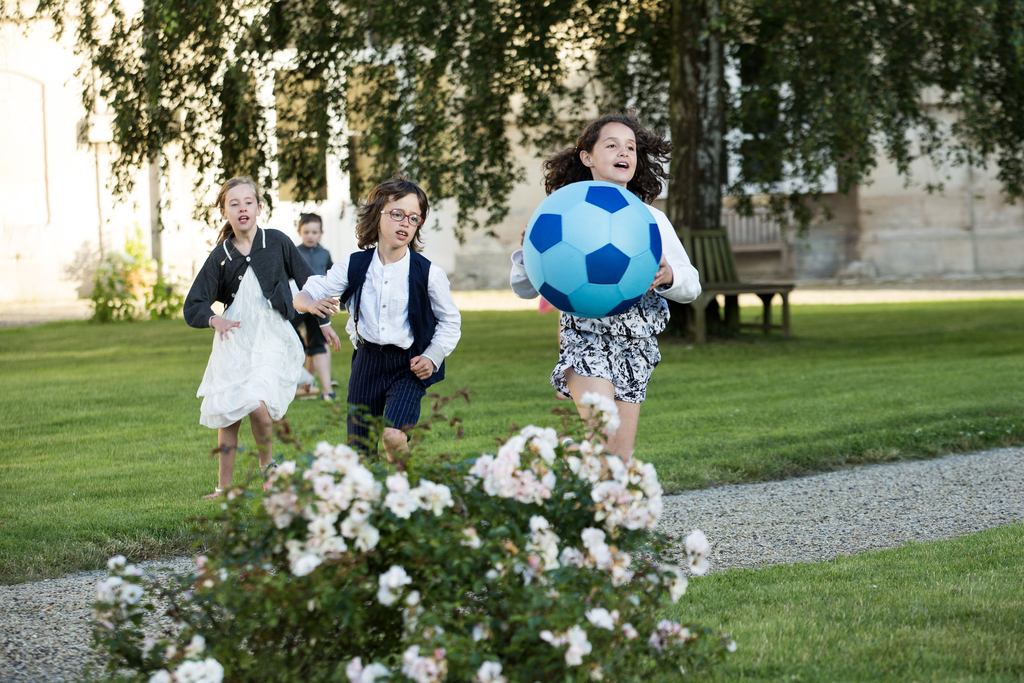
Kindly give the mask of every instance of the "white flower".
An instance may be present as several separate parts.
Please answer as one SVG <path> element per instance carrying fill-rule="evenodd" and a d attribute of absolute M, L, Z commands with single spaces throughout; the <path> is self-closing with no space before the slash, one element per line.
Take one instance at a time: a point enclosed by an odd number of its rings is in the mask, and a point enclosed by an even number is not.
<path fill-rule="evenodd" d="M 600 457 L 593 455 L 584 455 L 583 464 L 578 473 L 578 477 L 592 483 L 596 483 L 600 481 L 603 465 Z"/>
<path fill-rule="evenodd" d="M 125 566 L 126 562 L 126 558 L 122 555 L 117 555 L 109 558 L 107 565 L 109 570 L 113 571 L 118 568 Z"/>
<path fill-rule="evenodd" d="M 120 590 L 120 601 L 125 604 L 130 605 L 137 604 L 144 594 L 144 589 L 140 586 L 136 584 L 123 584 Z"/>
<path fill-rule="evenodd" d="M 336 536 L 338 532 L 336 526 L 338 515 L 335 511 L 328 514 L 319 515 L 313 518 L 307 526 L 307 537 L 311 540 L 316 540 L 321 542 L 329 538 Z"/>
<path fill-rule="evenodd" d="M 351 683 L 360 683 L 360 679 L 362 674 L 363 669 L 360 657 L 354 657 L 346 667 L 346 675 Z"/>
<path fill-rule="evenodd" d="M 328 500 L 332 497 L 335 486 L 335 478 L 333 474 L 323 474 L 313 478 L 313 489 L 315 494 L 323 500 Z"/>
<path fill-rule="evenodd" d="M 603 543 L 591 545 L 588 549 L 588 558 L 591 563 L 599 569 L 604 570 L 611 570 L 615 565 L 615 559 L 608 545 Z"/>
<path fill-rule="evenodd" d="M 148 683 L 174 683 L 171 675 L 168 671 L 164 670 L 159 670 L 151 675 Z"/>
<path fill-rule="evenodd" d="M 474 527 L 470 526 L 464 529 L 463 533 L 467 538 L 461 541 L 461 545 L 474 549 L 479 549 L 482 545 L 482 541 Z"/>
<path fill-rule="evenodd" d="M 406 473 L 399 473 L 397 474 L 388 476 L 386 480 L 386 486 L 389 491 L 393 493 L 405 493 L 409 491 L 410 487 Z"/>
<path fill-rule="evenodd" d="M 606 534 L 602 531 L 596 528 L 588 527 L 580 534 L 585 547 L 589 549 L 596 546 L 604 545 L 604 541 Z"/>
<path fill-rule="evenodd" d="M 406 492 L 395 492 L 393 491 L 385 496 L 384 506 L 401 519 L 409 519 L 412 513 L 419 509 L 418 499 Z"/>
<path fill-rule="evenodd" d="M 626 638 L 631 640 L 637 638 L 639 634 L 638 634 L 637 630 L 633 627 L 631 623 L 627 623 L 622 626 L 622 631 Z"/>
<path fill-rule="evenodd" d="M 115 597 L 114 590 L 125 581 L 120 577 L 114 576 L 106 578 L 102 581 L 98 582 L 96 587 L 97 593 L 97 600 L 101 602 L 115 602 Z"/>
<path fill-rule="evenodd" d="M 378 529 L 368 524 L 364 524 L 359 529 L 356 536 L 355 547 L 359 550 L 366 552 L 373 549 L 379 541 L 380 534 Z"/>
<path fill-rule="evenodd" d="M 540 639 L 553 645 L 557 646 L 565 642 L 564 638 L 557 637 L 549 630 L 542 630 L 539 634 Z"/>
<path fill-rule="evenodd" d="M 403 663 L 402 673 L 417 683 L 437 683 L 447 672 L 447 666 L 444 660 L 444 648 L 436 649 L 433 657 L 422 657 L 418 655 L 420 648 L 417 644 L 409 647 L 402 655 Z"/>
<path fill-rule="evenodd" d="M 555 457 L 555 449 L 558 445 L 558 437 L 556 431 L 552 428 L 540 428 L 530 424 L 519 433 L 529 442 L 529 450 L 540 456 L 548 466 L 553 464 Z"/>
<path fill-rule="evenodd" d="M 419 497 L 420 505 L 423 509 L 433 511 L 435 516 L 441 515 L 445 507 L 450 507 L 454 505 L 449 486 L 436 484 L 427 480 L 421 480 L 418 487 L 410 492 L 414 495 Z"/>
<path fill-rule="evenodd" d="M 325 558 L 336 559 L 348 550 L 347 545 L 342 537 L 338 536 L 333 536 L 323 540 L 319 546 L 315 549 L 321 558 Z"/>
<path fill-rule="evenodd" d="M 179 683 L 222 683 L 224 670 L 216 659 L 208 658 L 203 661 L 195 661 L 187 660 L 182 662 L 175 672 L 173 679 Z"/>
<path fill-rule="evenodd" d="M 499 662 L 487 661 L 480 666 L 473 680 L 482 683 L 507 683 L 507 679 L 501 675 L 502 670 L 502 666 Z"/>
<path fill-rule="evenodd" d="M 186 658 L 191 658 L 204 652 L 206 647 L 205 637 L 197 634 L 193 636 L 189 643 L 186 647 L 184 651 Z"/>
<path fill-rule="evenodd" d="M 392 604 L 398 599 L 400 587 L 411 584 L 412 580 L 401 566 L 392 566 L 388 571 L 379 576 L 379 588 L 377 596 L 379 602 L 383 605 L 387 606 Z"/>
<path fill-rule="evenodd" d="M 380 496 L 382 488 L 380 482 L 377 482 L 372 473 L 362 465 L 358 465 L 350 469 L 346 477 L 346 485 L 351 486 L 355 496 L 363 501 L 372 502 L 376 501 Z"/>
<path fill-rule="evenodd" d="M 726 650 L 729 652 L 735 652 L 737 649 L 737 645 L 734 640 L 730 639 L 726 644 Z"/>
<path fill-rule="evenodd" d="M 582 657 L 591 653 L 592 647 L 588 639 L 586 631 L 575 625 L 570 628 L 566 634 L 569 646 L 567 649 L 565 656 L 566 663 L 571 666 L 581 665 L 582 661 Z"/>
<path fill-rule="evenodd" d="M 694 555 L 707 555 L 710 550 L 710 545 L 704 533 L 700 529 L 695 529 L 685 538 L 685 547 L 687 554 Z"/>
<path fill-rule="evenodd" d="M 618 412 L 618 409 L 613 399 L 595 392 L 585 392 L 582 396 L 580 402 L 584 405 L 589 405 L 593 407 L 593 412 L 597 414 L 600 420 L 604 425 L 606 431 L 610 434 L 614 434 L 621 423 Z"/>
<path fill-rule="evenodd" d="M 486 640 L 490 639 L 491 633 L 490 629 L 484 623 L 478 623 L 473 627 L 472 636 L 474 642 L 478 642 L 481 640 Z"/>
<path fill-rule="evenodd" d="M 707 573 L 710 566 L 709 561 L 704 556 L 697 555 L 688 558 L 688 565 L 690 570 L 694 575 L 701 576 Z"/>
<path fill-rule="evenodd" d="M 346 675 L 351 683 L 375 683 L 376 679 L 384 677 L 389 677 L 391 672 L 383 665 L 379 663 L 373 663 L 363 668 L 360 657 L 355 657 L 346 667 Z"/>
<path fill-rule="evenodd" d="M 263 504 L 267 512 L 273 517 L 276 528 L 281 529 L 287 528 L 291 524 L 295 514 L 299 512 L 297 505 L 298 497 L 294 491 L 290 490 L 275 494 L 264 499 Z"/>
<path fill-rule="evenodd" d="M 668 571 L 663 575 L 663 579 L 669 588 L 671 602 L 674 604 L 684 595 L 688 586 L 688 581 L 682 570 L 677 567 L 669 566 L 664 569 Z"/>
<path fill-rule="evenodd" d="M 301 553 L 295 559 L 290 562 L 291 573 L 295 576 L 305 576 L 309 574 L 319 566 L 322 562 L 321 558 L 314 554 L 308 553 Z"/>
<path fill-rule="evenodd" d="M 584 613 L 590 623 L 599 628 L 603 628 L 607 630 L 613 631 L 615 627 L 615 621 L 618 616 L 618 611 L 610 612 L 604 608 L 594 608 Z"/>
<path fill-rule="evenodd" d="M 584 563 L 584 556 L 578 549 L 567 546 L 562 551 L 559 559 L 561 566 L 571 566 L 582 567 Z"/>

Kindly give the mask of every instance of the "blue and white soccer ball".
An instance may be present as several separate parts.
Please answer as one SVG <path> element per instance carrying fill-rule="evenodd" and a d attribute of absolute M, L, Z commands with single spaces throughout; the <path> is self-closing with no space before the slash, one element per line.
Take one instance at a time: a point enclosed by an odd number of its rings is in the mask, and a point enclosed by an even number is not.
<path fill-rule="evenodd" d="M 615 184 L 598 181 L 585 181 L 566 185 L 548 196 L 535 211 L 528 225 L 523 244 L 523 259 L 528 278 L 533 286 L 547 301 L 560 310 L 580 317 L 595 318 L 619 314 L 632 306 L 647 292 L 657 272 L 662 254 L 661 239 L 656 220 L 644 203 L 630 191 Z"/>

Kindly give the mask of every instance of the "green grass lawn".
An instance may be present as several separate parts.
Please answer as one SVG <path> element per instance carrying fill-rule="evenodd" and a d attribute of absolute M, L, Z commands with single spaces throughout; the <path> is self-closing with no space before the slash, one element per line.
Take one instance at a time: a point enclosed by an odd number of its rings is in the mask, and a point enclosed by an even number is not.
<path fill-rule="evenodd" d="M 1021 681 L 1024 675 L 1024 524 L 985 531 L 968 537 L 925 544 L 911 543 L 898 548 L 813 564 L 783 565 L 757 570 L 734 570 L 692 581 L 687 594 L 673 610 L 672 617 L 712 625 L 732 634 L 739 648 L 716 673 L 715 679 L 730 681 Z"/>
<path fill-rule="evenodd" d="M 699 347 L 674 338 L 662 340 L 663 363 L 656 369 L 641 416 L 637 454 L 654 463 L 667 490 L 782 478 L 864 463 L 926 457 L 1024 443 L 1024 311 L 1020 301 L 794 307 L 794 339 L 753 336 Z M 198 425 L 199 400 L 194 396 L 209 354 L 211 334 L 175 321 L 104 325 L 57 323 L 0 332 L 0 583 L 17 582 L 102 566 L 110 555 L 122 552 L 137 561 L 186 551 L 192 542 L 190 519 L 210 514 L 214 504 L 201 499 L 215 484 L 214 432 Z M 1024 527 L 1017 525 L 947 542 L 920 544 L 823 563 L 728 572 L 694 581 L 676 616 L 732 632 L 741 647 L 715 676 L 727 680 L 1019 680 L 1024 674 L 1024 587 L 1021 576 Z M 446 427 L 431 432 L 423 444 L 425 456 L 489 452 L 512 425 L 557 423 L 550 410 L 570 405 L 556 400 L 547 379 L 557 353 L 557 319 L 530 312 L 471 312 L 464 314 L 463 340 L 449 362 L 446 394 L 468 386 L 473 403 L 453 406 L 466 428 L 461 442 Z M 327 423 L 328 406 L 316 401 L 295 401 L 287 416 L 293 429 L 307 435 L 327 425 L 323 439 L 343 441 L 343 429 Z M 350 353 L 335 354 L 334 369 L 344 391 Z M 252 438 L 245 424 L 241 442 L 251 448 Z M 241 457 L 236 476 L 244 474 L 247 462 Z"/>
<path fill-rule="evenodd" d="M 637 454 L 656 465 L 667 490 L 781 478 L 851 465 L 1024 443 L 1024 318 L 1020 301 L 989 301 L 888 305 L 794 307 L 794 339 L 755 336 L 701 347 L 667 338 L 642 411 Z M 0 582 L 22 581 L 100 565 L 114 552 L 152 558 L 184 549 L 190 544 L 189 518 L 207 514 L 211 504 L 200 499 L 215 485 L 214 432 L 198 425 L 199 398 L 194 397 L 210 351 L 211 333 L 171 321 L 102 325 L 74 322 L 0 330 Z M 547 379 L 557 353 L 557 317 L 521 312 L 466 312 L 461 343 L 449 362 L 448 379 L 436 387 L 449 393 L 466 386 L 473 392 L 472 405 L 456 404 L 452 410 L 464 419 L 465 439 L 456 442 L 450 429 L 435 429 L 423 443 L 426 454 L 489 452 L 512 425 L 556 423 L 550 409 L 571 404 L 556 400 Z M 305 434 L 324 425 L 328 407 L 317 401 L 295 401 L 287 415 L 292 427 Z M 350 353 L 334 354 L 335 373 L 345 387 Z M 322 437 L 343 441 L 344 429 L 333 426 Z M 242 426 L 242 444 L 253 446 L 247 425 Z M 244 473 L 247 461 L 241 458 L 236 473 Z"/>

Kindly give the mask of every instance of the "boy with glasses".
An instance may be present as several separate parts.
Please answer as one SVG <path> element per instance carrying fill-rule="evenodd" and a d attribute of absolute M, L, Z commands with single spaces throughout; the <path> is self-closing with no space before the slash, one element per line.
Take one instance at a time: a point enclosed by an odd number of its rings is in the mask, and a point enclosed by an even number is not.
<path fill-rule="evenodd" d="M 341 342 L 330 326 L 330 316 L 338 311 L 338 296 L 350 314 L 346 329 L 354 349 L 347 401 L 350 405 L 364 406 L 368 416 L 384 416 L 386 423 L 382 438 L 389 463 L 406 450 L 408 441 L 405 429 L 416 424 L 426 387 L 444 378 L 444 359 L 453 351 L 461 336 L 461 316 L 452 297 L 446 273 L 419 254 L 423 241 L 419 231 L 430 209 L 426 195 L 418 185 L 404 177 L 397 176 L 376 186 L 359 210 L 356 231 L 360 250 L 333 266 L 326 276 L 312 276 L 294 300 L 295 310 L 314 314 L 325 320 L 321 325 L 326 339 L 339 351 Z M 376 444 L 367 444 L 368 429 L 357 416 L 350 415 L 348 424 L 349 444 L 372 451 Z"/>

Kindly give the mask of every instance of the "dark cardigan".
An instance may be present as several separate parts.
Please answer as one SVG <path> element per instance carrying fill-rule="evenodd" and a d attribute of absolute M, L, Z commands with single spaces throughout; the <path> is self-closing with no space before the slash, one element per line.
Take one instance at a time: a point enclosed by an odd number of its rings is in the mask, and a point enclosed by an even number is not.
<path fill-rule="evenodd" d="M 207 328 L 214 313 L 211 307 L 213 300 L 229 305 L 237 292 L 246 268 L 251 266 L 259 282 L 264 296 L 285 319 L 290 319 L 295 315 L 288 279 L 294 279 L 300 289 L 313 272 L 288 236 L 279 231 L 258 228 L 250 252 L 246 257 L 233 247 L 233 239 L 229 238 L 214 248 L 198 274 L 186 298 L 183 314 L 188 325 L 198 328 Z"/>

